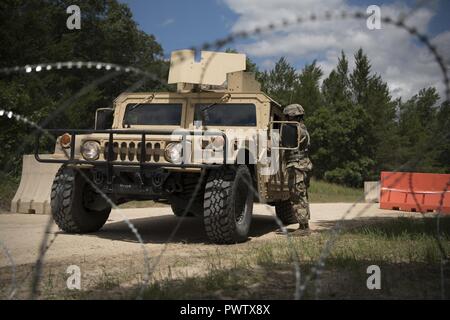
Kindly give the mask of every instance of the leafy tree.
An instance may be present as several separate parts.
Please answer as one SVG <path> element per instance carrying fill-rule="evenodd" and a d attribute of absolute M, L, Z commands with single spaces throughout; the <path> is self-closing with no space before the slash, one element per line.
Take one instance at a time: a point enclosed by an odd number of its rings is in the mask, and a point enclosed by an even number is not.
<path fill-rule="evenodd" d="M 419 93 L 404 103 L 400 103 L 400 109 L 398 131 L 398 137 L 401 142 L 401 146 L 398 150 L 400 163 L 406 164 L 402 169 L 404 170 L 430 172 L 448 171 L 448 159 L 442 159 L 448 150 L 449 140 L 448 118 L 439 119 L 438 116 L 448 115 L 448 103 L 444 103 L 440 108 L 437 105 L 439 100 L 439 96 L 435 88 L 421 89 Z"/>
<path fill-rule="evenodd" d="M 271 71 L 265 71 L 258 76 L 263 85 L 261 88 L 282 105 L 287 105 L 292 102 L 294 91 L 297 81 L 297 76 L 295 68 L 289 64 L 285 57 L 281 57 L 277 62 L 274 67 Z"/>
<path fill-rule="evenodd" d="M 115 73 L 94 69 L 82 69 L 43 71 L 39 73 L 0 75 L 0 100 L 2 109 L 11 110 L 47 127 L 85 128 L 92 127 L 96 108 L 111 106 L 114 98 L 138 81 L 144 80 L 139 90 L 157 90 L 168 89 L 163 80 L 167 79 L 168 65 L 163 59 L 163 50 L 154 37 L 139 30 L 128 7 L 115 0 L 93 0 L 79 3 L 82 16 L 81 30 L 68 30 L 66 26 L 67 15 L 66 8 L 74 2 L 67 0 L 50 1 L 39 0 L 6 0 L 0 2 L 0 43 L 0 67 L 22 66 L 61 61 L 99 61 L 137 67 L 153 74 L 153 78 L 144 79 L 143 77 L 125 73 Z M 20 170 L 19 166 L 21 154 L 33 152 L 33 140 L 30 134 L 33 130 L 24 124 L 2 117 L 0 121 L 1 128 L 7 128 L 0 133 L 0 143 L 3 147 L 0 156 L 0 168 L 9 172 L 16 173 Z M 55 111 L 62 107 L 61 113 Z M 103 79 L 108 80 L 99 83 Z M 52 151 L 50 145 L 48 151 Z"/>
<path fill-rule="evenodd" d="M 348 61 L 343 51 L 342 51 L 339 59 L 338 60 L 338 64 L 335 70 L 332 70 L 328 78 L 324 80 L 322 87 L 322 91 L 324 96 L 325 102 L 329 105 L 337 105 L 341 101 L 349 102 L 351 97 L 349 77 L 348 72 Z"/>
<path fill-rule="evenodd" d="M 354 56 L 355 60 L 355 68 L 350 76 L 350 82 L 352 90 L 354 102 L 361 105 L 365 105 L 367 103 L 368 93 L 368 86 L 370 77 L 371 67 L 370 63 L 367 57 L 364 53 L 361 47 Z"/>
<path fill-rule="evenodd" d="M 323 97 L 320 88 L 319 82 L 323 74 L 322 70 L 316 64 L 316 60 L 311 64 L 307 65 L 303 68 L 301 73 L 297 76 L 297 80 L 294 86 L 294 97 L 291 102 L 298 102 L 304 107 L 306 115 L 309 116 L 311 115 L 323 105 Z"/>

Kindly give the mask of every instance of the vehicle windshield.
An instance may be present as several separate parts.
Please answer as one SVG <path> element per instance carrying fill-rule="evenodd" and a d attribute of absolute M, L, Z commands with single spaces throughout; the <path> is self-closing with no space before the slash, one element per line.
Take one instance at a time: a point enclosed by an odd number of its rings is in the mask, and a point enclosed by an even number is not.
<path fill-rule="evenodd" d="M 181 125 L 182 109 L 182 104 L 137 104 L 128 104 L 126 108 L 123 122 L 124 126 L 133 125 Z"/>
<path fill-rule="evenodd" d="M 210 105 L 208 104 L 195 104 L 195 110 L 194 121 L 199 121 L 201 120 L 205 122 L 204 125 L 221 126 L 256 126 L 256 106 L 253 104 L 216 104 L 207 109 L 207 115 L 206 119 L 202 119 L 202 111 Z"/>

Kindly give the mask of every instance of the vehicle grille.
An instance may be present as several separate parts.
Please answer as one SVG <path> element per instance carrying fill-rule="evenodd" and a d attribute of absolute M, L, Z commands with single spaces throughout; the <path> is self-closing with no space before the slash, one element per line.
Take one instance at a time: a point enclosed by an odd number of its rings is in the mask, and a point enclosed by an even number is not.
<path fill-rule="evenodd" d="M 134 162 L 140 162 L 141 158 L 141 142 L 113 142 L 113 154 L 112 159 L 113 161 Z M 164 155 L 164 142 L 147 142 L 145 146 L 145 157 L 144 162 L 165 162 Z M 108 160 L 108 152 L 109 142 L 105 142 L 103 148 L 103 153 L 104 160 Z"/>

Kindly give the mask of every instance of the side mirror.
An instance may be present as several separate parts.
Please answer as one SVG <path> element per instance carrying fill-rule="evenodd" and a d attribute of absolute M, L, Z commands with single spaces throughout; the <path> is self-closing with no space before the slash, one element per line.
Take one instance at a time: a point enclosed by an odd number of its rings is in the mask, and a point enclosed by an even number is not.
<path fill-rule="evenodd" d="M 300 123 L 293 121 L 272 121 L 270 125 L 270 131 L 272 132 L 274 129 L 274 124 L 278 124 L 279 130 L 279 135 L 280 137 L 279 142 L 279 146 L 273 146 L 272 149 L 287 150 L 294 150 L 299 148 L 301 138 L 300 136 L 301 132 L 300 127 Z"/>
<path fill-rule="evenodd" d="M 95 130 L 102 130 L 111 129 L 113 122 L 113 116 L 114 110 L 110 108 L 101 108 L 96 110 L 95 125 Z"/>

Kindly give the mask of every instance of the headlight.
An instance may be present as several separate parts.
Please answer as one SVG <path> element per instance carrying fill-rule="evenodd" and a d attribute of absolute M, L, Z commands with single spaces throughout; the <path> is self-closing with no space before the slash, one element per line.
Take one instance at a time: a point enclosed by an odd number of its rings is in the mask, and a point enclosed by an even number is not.
<path fill-rule="evenodd" d="M 220 149 L 223 148 L 224 144 L 224 138 L 221 136 L 217 136 L 212 138 L 212 144 L 216 149 Z"/>
<path fill-rule="evenodd" d="M 164 155 L 166 160 L 172 163 L 177 163 L 177 164 L 182 162 L 183 150 L 182 151 L 183 148 L 181 143 L 170 143 L 166 146 Z"/>
<path fill-rule="evenodd" d="M 100 152 L 100 145 L 98 142 L 92 141 L 87 141 L 82 145 L 81 149 L 81 153 L 84 158 L 89 161 L 93 161 L 98 159 Z"/>

